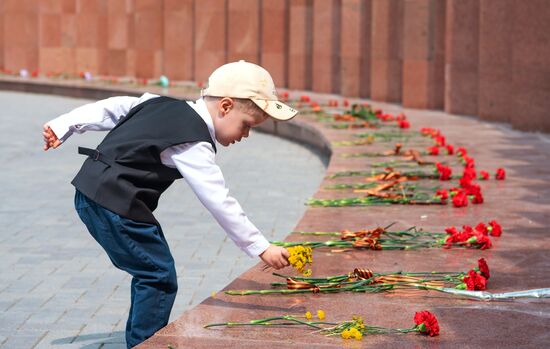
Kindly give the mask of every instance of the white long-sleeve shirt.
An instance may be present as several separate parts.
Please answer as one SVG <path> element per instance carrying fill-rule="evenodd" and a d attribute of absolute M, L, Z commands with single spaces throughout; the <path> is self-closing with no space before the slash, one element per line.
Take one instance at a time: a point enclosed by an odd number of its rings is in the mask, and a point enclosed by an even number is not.
<path fill-rule="evenodd" d="M 160 155 L 162 163 L 166 166 L 177 169 L 190 186 L 200 201 L 209 211 L 237 246 L 250 256 L 257 256 L 266 250 L 269 246 L 269 242 L 263 235 L 249 220 L 237 200 L 230 196 L 221 169 L 215 164 L 215 152 L 210 142 L 195 142 L 176 145 L 165 149 Z M 133 107 L 145 101 L 159 96 L 145 92 L 140 98 L 127 96 L 113 97 L 79 107 L 52 120 L 47 123 L 59 139 L 63 142 L 74 133 L 83 133 L 91 130 L 100 131 L 112 129 Z M 187 102 L 202 118 L 208 127 L 212 140 L 216 140 L 214 127 L 212 118 L 203 99 L 199 99 L 194 102 Z"/>

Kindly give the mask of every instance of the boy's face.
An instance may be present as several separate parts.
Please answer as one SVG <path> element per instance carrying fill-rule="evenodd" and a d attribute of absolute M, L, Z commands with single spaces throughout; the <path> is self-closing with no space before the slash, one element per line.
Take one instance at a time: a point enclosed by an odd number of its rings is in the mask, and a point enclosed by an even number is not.
<path fill-rule="evenodd" d="M 242 138 L 248 137 L 251 128 L 260 124 L 266 120 L 268 116 L 267 115 L 259 116 L 261 117 L 248 114 L 236 107 L 235 103 L 231 98 L 225 97 L 220 100 L 218 104 L 217 113 L 213 118 L 216 137 L 217 141 L 224 146 L 228 146 L 237 142 L 241 141 Z"/>

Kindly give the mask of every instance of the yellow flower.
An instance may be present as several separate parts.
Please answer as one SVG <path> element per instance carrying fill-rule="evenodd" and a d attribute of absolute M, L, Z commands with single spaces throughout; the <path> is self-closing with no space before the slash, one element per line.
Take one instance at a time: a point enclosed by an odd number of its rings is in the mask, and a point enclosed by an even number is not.
<path fill-rule="evenodd" d="M 363 339 L 362 338 L 362 334 L 357 328 L 353 327 L 349 329 L 350 335 L 350 337 L 359 340 Z"/>
<path fill-rule="evenodd" d="M 351 337 L 350 332 L 350 331 L 346 329 L 347 330 L 344 330 L 341 334 L 342 338 L 345 339 L 349 339 Z"/>
<path fill-rule="evenodd" d="M 325 312 L 322 310 L 318 310 L 317 313 L 317 317 L 321 320 L 323 320 L 325 317 Z"/>
<path fill-rule="evenodd" d="M 308 310 L 305 314 L 305 317 L 309 320 L 313 319 L 312 318 L 312 315 Z"/>
<path fill-rule="evenodd" d="M 212 291 L 211 293 L 211 297 L 215 297 L 217 293 L 215 292 L 217 291 Z"/>
<path fill-rule="evenodd" d="M 298 246 L 288 247 L 287 249 L 290 255 L 288 259 L 289 262 L 294 268 L 305 276 L 311 275 L 311 271 L 309 269 L 304 271 L 307 264 L 312 264 L 312 250 L 310 247 L 306 247 L 299 245 Z"/>

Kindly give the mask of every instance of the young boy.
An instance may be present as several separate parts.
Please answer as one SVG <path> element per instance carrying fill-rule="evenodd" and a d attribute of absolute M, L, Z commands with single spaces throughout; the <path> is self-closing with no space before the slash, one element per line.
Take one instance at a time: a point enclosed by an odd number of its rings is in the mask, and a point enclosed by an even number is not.
<path fill-rule="evenodd" d="M 79 153 L 88 157 L 72 183 L 76 188 L 75 209 L 93 237 L 104 249 L 114 265 L 132 275 L 130 311 L 126 327 L 126 339 L 128 348 L 138 345 L 167 324 L 177 290 L 177 281 L 173 258 L 160 226 L 153 215 L 160 196 L 176 179 L 184 177 L 198 198 L 211 213 L 233 241 L 250 256 L 258 256 L 269 266 L 279 270 L 289 264 L 287 250 L 270 244 L 257 228 L 250 222 L 237 201 L 229 195 L 220 169 L 215 163 L 216 141 L 224 147 L 248 137 L 250 129 L 271 117 L 278 120 L 290 120 L 298 111 L 278 101 L 273 81 L 269 73 L 261 67 L 241 60 L 221 66 L 212 73 L 200 99 L 193 103 L 146 93 L 140 97 L 113 97 L 80 107 L 44 124 L 44 150 L 56 148 L 72 134 L 93 130 L 110 130 L 97 149 L 79 148 Z"/>

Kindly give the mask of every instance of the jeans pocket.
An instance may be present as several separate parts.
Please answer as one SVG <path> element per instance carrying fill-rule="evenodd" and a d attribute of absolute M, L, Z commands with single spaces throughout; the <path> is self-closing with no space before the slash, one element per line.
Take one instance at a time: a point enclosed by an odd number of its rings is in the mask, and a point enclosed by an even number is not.
<path fill-rule="evenodd" d="M 125 244 L 139 260 L 153 270 L 158 271 L 161 269 L 157 263 L 155 254 L 151 248 L 146 246 L 158 245 L 158 240 L 156 237 L 156 226 L 146 223 L 142 223 L 119 217 L 119 218 L 115 223 L 118 227 L 119 231 L 121 232 L 120 237 L 124 240 Z"/>

